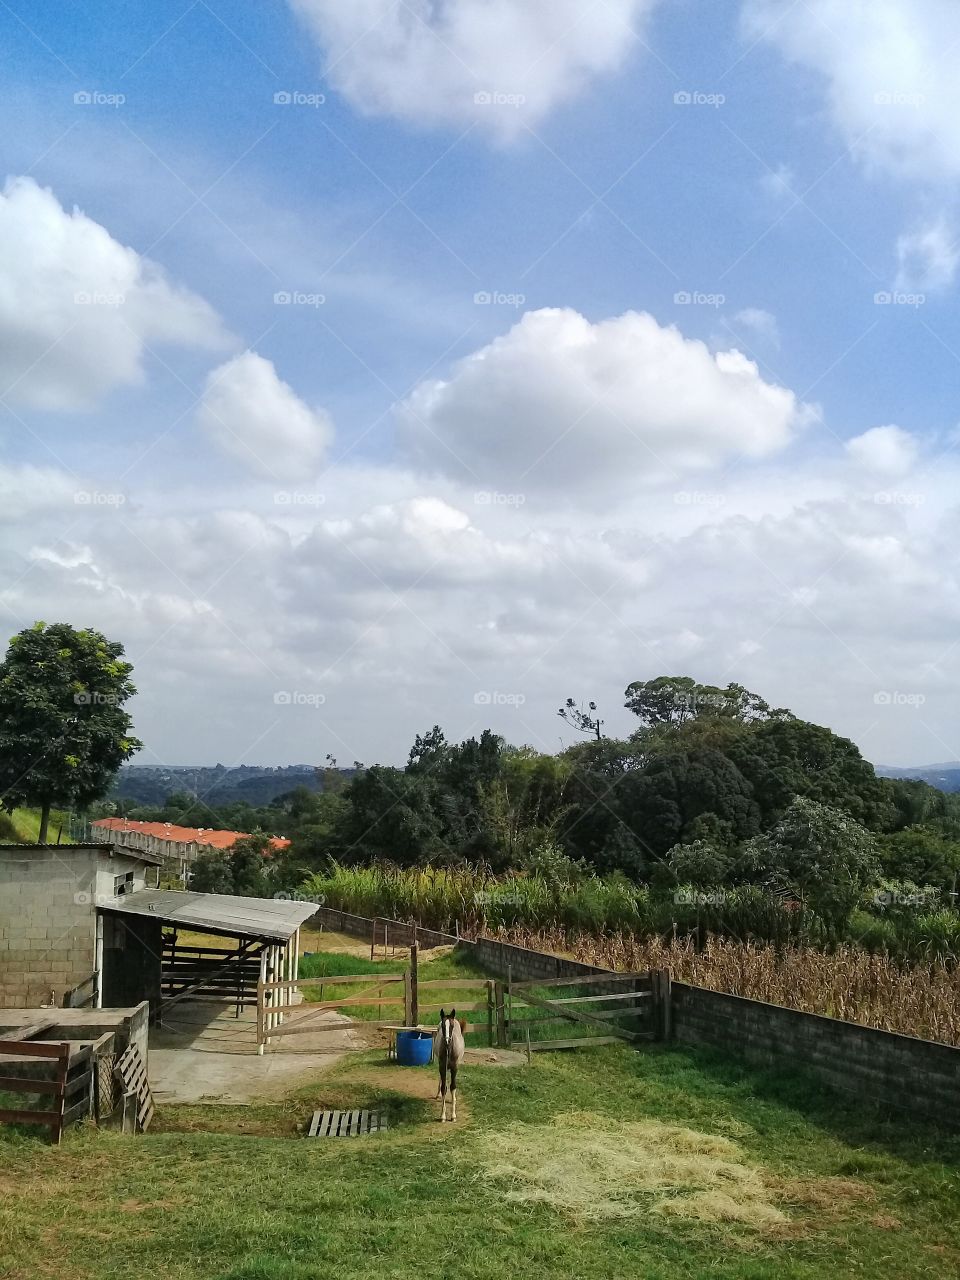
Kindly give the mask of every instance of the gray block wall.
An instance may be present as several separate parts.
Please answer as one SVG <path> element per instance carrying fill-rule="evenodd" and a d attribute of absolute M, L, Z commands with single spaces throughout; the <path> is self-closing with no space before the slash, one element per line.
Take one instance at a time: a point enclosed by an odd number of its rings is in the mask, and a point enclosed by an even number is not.
<path fill-rule="evenodd" d="M 95 934 L 96 850 L 74 846 L 0 846 L 0 1006 L 27 1008 L 52 1003 L 59 1004 L 64 992 L 88 978 L 95 968 Z"/>
<path fill-rule="evenodd" d="M 802 1068 L 831 1087 L 867 1100 L 932 1119 L 945 1126 L 960 1129 L 960 1052 L 958 1048 L 675 982 L 672 987 L 674 1038 L 681 1043 L 720 1049 L 758 1066 L 773 1068 Z"/>

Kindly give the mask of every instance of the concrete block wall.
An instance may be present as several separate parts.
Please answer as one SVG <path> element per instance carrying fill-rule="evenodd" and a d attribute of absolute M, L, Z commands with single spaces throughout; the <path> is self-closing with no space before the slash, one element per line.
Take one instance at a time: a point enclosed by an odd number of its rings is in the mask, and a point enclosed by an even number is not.
<path fill-rule="evenodd" d="M 762 1067 L 802 1067 L 832 1088 L 960 1128 L 960 1049 L 949 1046 L 675 982 L 672 986 L 674 1036 L 678 1042 L 721 1049 Z"/>
<path fill-rule="evenodd" d="M 570 977 L 604 975 L 609 970 L 492 939 L 482 938 L 466 944 L 479 964 L 501 977 L 507 977 L 508 970 L 512 978 L 519 980 L 547 980 Z"/>
<path fill-rule="evenodd" d="M 26 1008 L 60 1002 L 64 992 L 88 978 L 95 968 L 95 934 L 96 850 L 73 846 L 0 846 L 0 1006 Z"/>

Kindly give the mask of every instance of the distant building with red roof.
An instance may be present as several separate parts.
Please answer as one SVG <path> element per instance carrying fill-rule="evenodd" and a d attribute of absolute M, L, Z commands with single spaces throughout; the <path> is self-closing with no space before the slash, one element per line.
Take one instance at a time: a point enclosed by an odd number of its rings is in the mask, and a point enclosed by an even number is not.
<path fill-rule="evenodd" d="M 243 838 L 250 833 L 203 828 L 183 827 L 163 822 L 149 822 L 117 817 L 96 819 L 90 823 L 90 838 L 143 851 L 171 862 L 179 862 L 182 877 L 191 863 L 201 854 L 231 848 L 236 840 Z M 271 850 L 279 850 L 289 846 L 290 840 L 279 837 L 270 837 Z"/>

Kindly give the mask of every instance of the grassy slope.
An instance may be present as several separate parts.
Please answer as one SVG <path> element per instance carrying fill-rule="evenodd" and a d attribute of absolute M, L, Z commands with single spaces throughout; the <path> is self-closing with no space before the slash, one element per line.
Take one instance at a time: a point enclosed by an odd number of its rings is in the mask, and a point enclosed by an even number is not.
<path fill-rule="evenodd" d="M 407 1084 L 429 1092 L 433 1071 L 384 1067 L 382 1052 L 353 1057 L 280 1105 L 227 1108 L 171 1107 L 162 1109 L 152 1131 L 138 1140 L 89 1130 L 68 1137 L 59 1151 L 34 1138 L 0 1137 L 0 1277 L 22 1280 L 68 1275 L 75 1280 L 313 1280 L 336 1275 L 348 1280 L 406 1280 L 422 1271 L 479 1280 L 507 1273 L 512 1280 L 725 1277 L 731 1280 L 802 1280 L 841 1276 L 906 1280 L 960 1274 L 960 1142 L 853 1112 L 804 1080 L 747 1075 L 726 1059 L 673 1049 L 644 1051 L 612 1048 L 537 1057 L 532 1068 L 469 1067 L 461 1079 L 461 1106 L 468 1123 L 440 1127 L 433 1104 L 393 1090 Z M 855 1178 L 866 1185 L 870 1200 L 791 1209 L 792 1238 L 773 1240 L 651 1215 L 603 1226 L 572 1225 L 549 1208 L 506 1203 L 495 1188 L 474 1178 L 469 1162 L 471 1135 L 517 1120 L 540 1125 L 555 1114 L 585 1108 L 623 1120 L 650 1117 L 736 1138 L 748 1159 L 779 1178 Z M 316 1106 L 356 1106 L 393 1104 L 395 1127 L 386 1134 L 354 1141 L 297 1141 L 296 1128 Z M 469 1164 L 450 1159 L 447 1144 L 455 1144 Z M 440 1250 L 456 1254 L 449 1265 L 437 1256 Z"/>
<path fill-rule="evenodd" d="M 36 843 L 39 833 L 41 815 L 39 809 L 16 809 L 12 815 L 2 815 L 12 820 L 12 826 L 9 832 L 0 833 L 4 838 L 15 839 L 25 843 Z M 59 830 L 64 828 L 60 838 L 60 843 L 70 843 L 66 833 L 68 815 L 62 811 L 53 810 L 50 816 L 48 837 L 51 842 L 56 843 Z"/>

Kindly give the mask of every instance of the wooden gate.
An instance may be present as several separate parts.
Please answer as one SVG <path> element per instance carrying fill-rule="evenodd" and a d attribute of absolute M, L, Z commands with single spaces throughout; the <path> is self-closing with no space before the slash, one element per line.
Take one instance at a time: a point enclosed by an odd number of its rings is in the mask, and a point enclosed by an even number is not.
<path fill-rule="evenodd" d="M 498 983 L 495 997 L 498 1014 L 497 1043 L 527 1052 L 595 1046 L 621 1042 L 642 1042 L 669 1038 L 670 977 L 664 970 L 654 972 L 583 976 L 544 980 Z"/>

